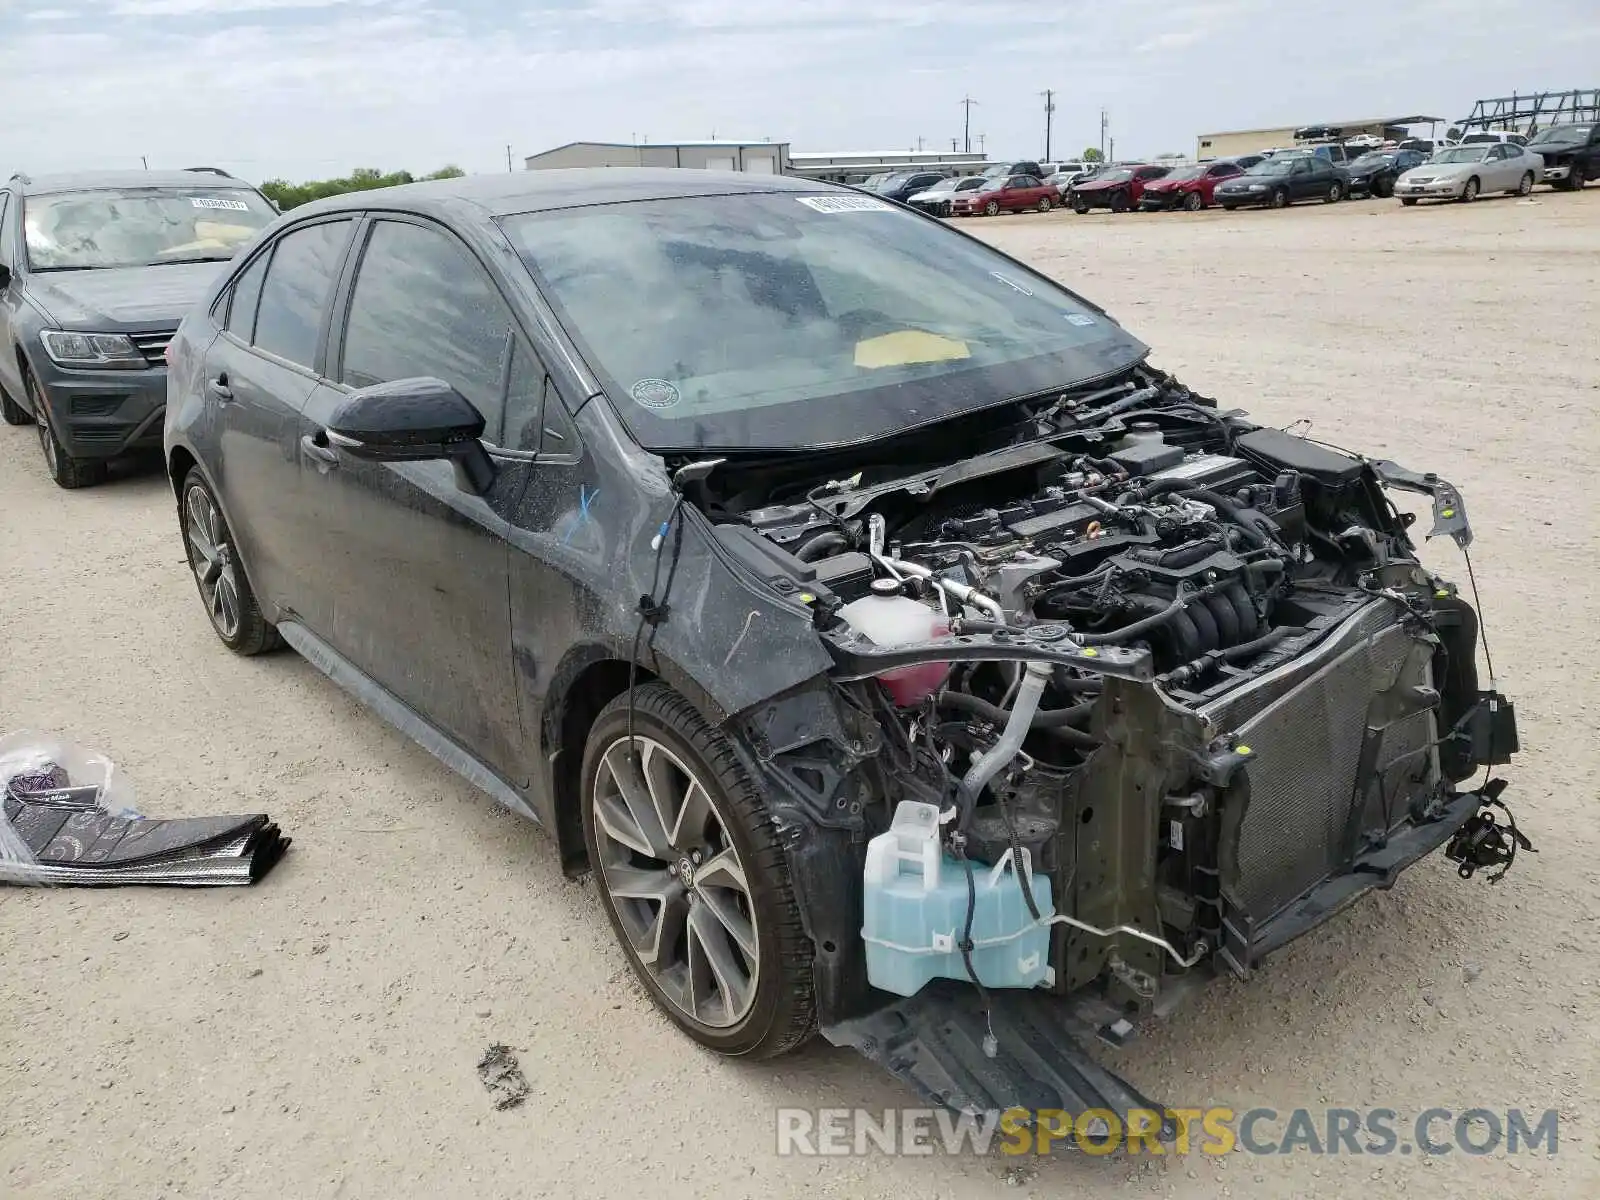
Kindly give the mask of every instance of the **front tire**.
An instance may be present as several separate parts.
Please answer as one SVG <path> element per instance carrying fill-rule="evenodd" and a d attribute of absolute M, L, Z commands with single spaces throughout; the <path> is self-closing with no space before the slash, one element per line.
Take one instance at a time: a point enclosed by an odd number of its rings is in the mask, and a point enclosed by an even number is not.
<path fill-rule="evenodd" d="M 217 499 L 198 469 L 192 468 L 181 485 L 179 515 L 188 561 L 212 626 L 222 643 L 237 655 L 250 657 L 272 649 L 280 644 L 277 630 L 265 620 L 255 597 Z"/>
<path fill-rule="evenodd" d="M 1374 182 L 1372 190 L 1374 195 L 1378 198 L 1386 199 L 1392 197 L 1394 193 L 1395 180 L 1384 177 L 1380 177 Z"/>
<path fill-rule="evenodd" d="M 641 684 L 635 691 L 630 743 L 628 694 L 624 693 L 602 710 L 587 738 L 582 770 L 582 821 L 591 867 L 613 929 L 639 980 L 665 1014 L 700 1045 L 724 1055 L 771 1058 L 799 1047 L 816 1028 L 811 946 L 802 925 L 779 836 L 757 784 L 746 771 L 726 736 L 709 724 L 692 704 L 661 682 Z"/>
<path fill-rule="evenodd" d="M 1341 202 L 1344 198 L 1344 188 L 1343 184 L 1339 182 L 1335 182 L 1330 188 L 1325 198 L 1326 203 L 1336 203 Z"/>
<path fill-rule="evenodd" d="M 1467 182 L 1459 198 L 1460 202 L 1471 203 L 1477 199 L 1481 188 L 1481 184 L 1477 177 L 1471 177 Z"/>
<path fill-rule="evenodd" d="M 6 424 L 12 426 L 26 426 L 34 420 L 28 410 L 12 400 L 9 394 L 0 386 L 0 419 Z"/>
<path fill-rule="evenodd" d="M 1574 191 L 1580 191 L 1585 188 L 1587 181 L 1586 166 L 1580 162 L 1575 162 L 1572 166 L 1568 181 L 1568 189 Z"/>
<path fill-rule="evenodd" d="M 1286 208 L 1289 204 L 1289 195 L 1287 190 L 1279 188 L 1273 192 L 1270 201 L 1271 208 L 1278 209 Z"/>
<path fill-rule="evenodd" d="M 1112 213 L 1126 213 L 1130 207 L 1130 195 L 1125 191 L 1118 191 L 1111 197 L 1110 206 Z"/>
<path fill-rule="evenodd" d="M 1196 190 L 1187 194 L 1183 202 L 1184 209 L 1190 212 L 1198 212 L 1204 209 L 1206 205 L 1203 195 Z"/>
<path fill-rule="evenodd" d="M 1401 200 L 1402 205 L 1406 207 L 1414 207 L 1419 201 L 1415 198 L 1403 198 Z"/>
<path fill-rule="evenodd" d="M 46 467 L 53 481 L 64 490 L 75 490 L 98 485 L 105 480 L 107 473 L 107 460 L 72 457 L 54 431 L 42 390 L 29 374 L 25 379 Z"/>
<path fill-rule="evenodd" d="M 1072 202 L 1072 207 L 1075 213 L 1079 215 L 1087 215 L 1089 211 L 1089 206 L 1087 202 L 1076 197 Z"/>

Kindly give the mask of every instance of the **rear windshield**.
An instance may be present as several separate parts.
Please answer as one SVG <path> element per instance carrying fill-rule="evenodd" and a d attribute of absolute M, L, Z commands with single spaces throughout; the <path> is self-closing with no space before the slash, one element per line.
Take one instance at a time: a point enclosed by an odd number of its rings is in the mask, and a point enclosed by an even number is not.
<path fill-rule="evenodd" d="M 634 202 L 510 217 L 503 226 L 641 442 L 652 449 L 802 448 L 849 444 L 1122 369 L 1144 356 L 1144 346 L 1070 294 L 983 245 L 885 201 L 857 195 L 783 192 Z"/>
<path fill-rule="evenodd" d="M 278 216 L 258 193 L 244 188 L 199 187 L 182 189 L 132 188 L 46 194 L 27 197 L 24 217 L 25 237 L 29 266 L 35 270 L 103 269 L 189 261 L 224 261 Z"/>

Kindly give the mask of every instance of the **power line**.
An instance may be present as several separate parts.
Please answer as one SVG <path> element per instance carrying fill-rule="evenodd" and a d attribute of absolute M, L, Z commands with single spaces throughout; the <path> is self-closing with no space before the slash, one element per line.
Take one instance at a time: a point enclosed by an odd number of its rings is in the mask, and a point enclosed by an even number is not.
<path fill-rule="evenodd" d="M 964 127 L 964 144 L 965 152 L 970 154 L 972 149 L 970 125 L 970 116 L 971 108 L 979 103 L 967 95 L 960 103 L 965 108 Z"/>

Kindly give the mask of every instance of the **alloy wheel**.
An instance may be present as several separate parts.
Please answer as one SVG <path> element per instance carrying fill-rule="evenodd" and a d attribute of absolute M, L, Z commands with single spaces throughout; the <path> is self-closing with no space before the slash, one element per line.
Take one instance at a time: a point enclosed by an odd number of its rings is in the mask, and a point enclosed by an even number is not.
<path fill-rule="evenodd" d="M 1534 177 L 1532 172 L 1525 172 L 1519 183 L 1518 192 L 1519 196 L 1527 196 L 1532 192 L 1534 185 Z"/>
<path fill-rule="evenodd" d="M 226 641 L 234 639 L 239 631 L 241 610 L 236 560 L 217 506 L 203 487 L 192 486 L 185 497 L 185 532 L 190 562 L 211 620 L 218 634 Z"/>
<path fill-rule="evenodd" d="M 54 478 L 60 474 L 59 458 L 55 439 L 49 425 L 48 417 L 40 406 L 36 418 L 36 425 L 43 455 L 50 474 Z"/>
<path fill-rule="evenodd" d="M 654 738 L 633 737 L 622 736 L 601 754 L 594 781 L 593 813 L 601 882 L 637 959 L 673 1006 L 693 1022 L 716 1030 L 738 1025 L 750 1012 L 759 983 L 760 957 L 755 910 L 743 864 L 710 789 L 676 753 Z"/>

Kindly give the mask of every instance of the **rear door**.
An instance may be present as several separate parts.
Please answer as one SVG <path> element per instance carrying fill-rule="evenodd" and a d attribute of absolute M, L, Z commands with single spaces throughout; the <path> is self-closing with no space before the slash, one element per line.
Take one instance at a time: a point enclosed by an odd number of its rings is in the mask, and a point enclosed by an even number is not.
<path fill-rule="evenodd" d="M 373 463 L 344 454 L 327 443 L 325 428 L 350 390 L 422 375 L 447 381 L 484 415 L 489 446 L 502 445 L 515 321 L 497 283 L 468 246 L 445 227 L 419 218 L 382 215 L 365 224 L 336 309 L 327 376 L 306 402 L 299 438 L 301 507 L 320 515 L 327 552 L 306 565 L 307 619 L 313 630 L 378 684 L 513 783 L 524 784 L 528 776 L 513 676 L 505 515 L 514 509 L 527 475 L 520 467 L 502 468 L 486 496 L 462 491 L 448 462 Z"/>
<path fill-rule="evenodd" d="M 1292 168 L 1290 178 L 1291 195 L 1295 199 L 1305 199 L 1321 194 L 1325 182 L 1331 178 L 1331 168 L 1325 159 L 1315 154 L 1295 159 Z"/>
<path fill-rule="evenodd" d="M 252 586 L 266 607 L 298 610 L 304 562 L 321 557 L 318 520 L 293 503 L 299 477 L 296 448 L 301 410 L 317 382 L 328 306 L 356 221 L 346 216 L 293 227 L 259 250 L 237 276 L 214 315 L 222 331 L 205 351 L 203 382 L 208 410 L 215 415 L 213 483 L 249 572 Z"/>

